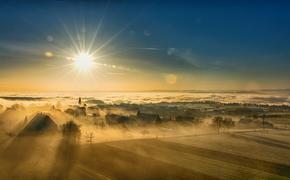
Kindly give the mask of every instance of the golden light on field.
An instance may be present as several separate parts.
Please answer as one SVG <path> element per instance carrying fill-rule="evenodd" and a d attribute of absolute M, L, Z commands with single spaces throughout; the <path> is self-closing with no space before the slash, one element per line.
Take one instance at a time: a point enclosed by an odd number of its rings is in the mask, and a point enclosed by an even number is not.
<path fill-rule="evenodd" d="M 80 53 L 76 55 L 73 59 L 75 67 L 79 70 L 82 71 L 87 71 L 91 69 L 94 63 L 94 58 L 89 54 L 85 52 L 80 52 Z"/>

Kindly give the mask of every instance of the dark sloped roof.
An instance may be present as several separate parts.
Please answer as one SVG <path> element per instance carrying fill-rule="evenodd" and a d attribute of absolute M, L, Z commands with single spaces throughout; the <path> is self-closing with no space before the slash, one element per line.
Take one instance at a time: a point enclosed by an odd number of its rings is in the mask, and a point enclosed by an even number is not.
<path fill-rule="evenodd" d="M 40 134 L 48 132 L 56 132 L 58 131 L 58 127 L 57 125 L 49 115 L 41 113 L 36 114 L 34 117 L 27 125 L 19 134 L 20 135 L 38 134 Z"/>

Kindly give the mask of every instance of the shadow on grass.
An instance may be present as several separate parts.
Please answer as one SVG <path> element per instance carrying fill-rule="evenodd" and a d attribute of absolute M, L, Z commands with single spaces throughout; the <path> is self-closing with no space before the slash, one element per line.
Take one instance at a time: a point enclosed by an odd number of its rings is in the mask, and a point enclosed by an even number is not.
<path fill-rule="evenodd" d="M 79 150 L 79 144 L 73 143 L 65 139 L 62 139 L 57 149 L 55 160 L 53 164 L 52 163 L 52 168 L 48 176 L 48 179 L 66 179 L 68 178 L 70 173 L 78 158 Z"/>

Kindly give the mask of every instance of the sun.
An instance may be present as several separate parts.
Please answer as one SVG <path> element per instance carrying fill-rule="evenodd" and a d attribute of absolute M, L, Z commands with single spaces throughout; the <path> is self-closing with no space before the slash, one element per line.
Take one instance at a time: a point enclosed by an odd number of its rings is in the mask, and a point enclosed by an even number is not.
<path fill-rule="evenodd" d="M 82 71 L 87 71 L 91 69 L 94 63 L 94 58 L 89 54 L 85 52 L 80 52 L 80 53 L 76 55 L 73 59 L 75 67 L 79 70 Z"/>

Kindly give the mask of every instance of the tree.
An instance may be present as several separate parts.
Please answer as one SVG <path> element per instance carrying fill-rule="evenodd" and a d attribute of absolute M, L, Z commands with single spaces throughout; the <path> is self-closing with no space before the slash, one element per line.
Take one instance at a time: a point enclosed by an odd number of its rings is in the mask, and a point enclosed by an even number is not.
<path fill-rule="evenodd" d="M 224 120 L 222 122 L 222 126 L 226 128 L 231 128 L 235 126 L 235 124 L 233 120 L 231 119 L 233 118 L 224 118 Z"/>
<path fill-rule="evenodd" d="M 80 130 L 79 125 L 77 125 L 74 121 L 70 121 L 62 125 L 62 132 L 64 139 L 71 143 L 75 143 L 74 144 L 78 143 L 78 142 L 80 138 L 81 133 Z"/>
<path fill-rule="evenodd" d="M 233 120 L 231 119 L 233 118 L 225 118 L 218 116 L 216 117 L 214 117 L 214 119 L 212 121 L 213 126 L 217 128 L 218 130 L 219 132 L 220 130 L 220 128 L 231 128 L 235 126 L 235 124 Z"/>
<path fill-rule="evenodd" d="M 217 128 L 219 133 L 221 125 L 222 124 L 223 118 L 219 116 L 215 116 L 217 117 L 214 117 L 213 121 L 212 119 L 213 126 Z"/>

